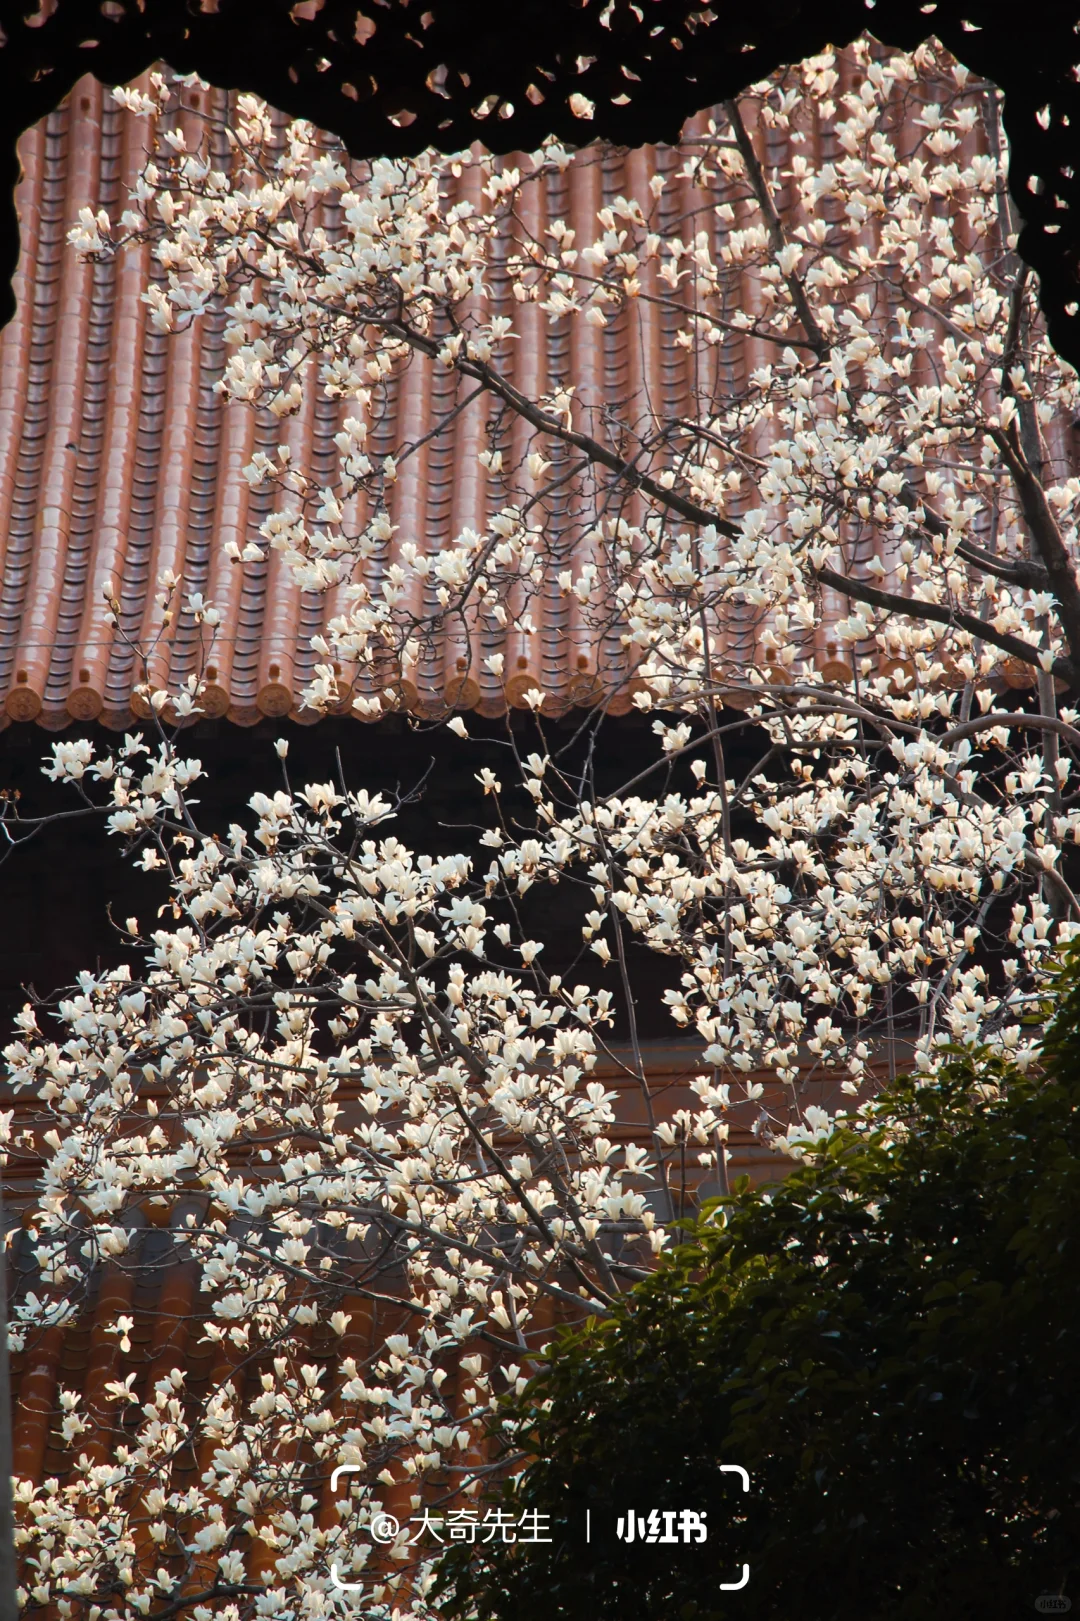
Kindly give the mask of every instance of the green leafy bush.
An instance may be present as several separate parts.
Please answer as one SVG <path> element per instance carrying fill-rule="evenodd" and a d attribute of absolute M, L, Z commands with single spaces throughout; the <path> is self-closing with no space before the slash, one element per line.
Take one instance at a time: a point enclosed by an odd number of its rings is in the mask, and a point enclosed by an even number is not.
<path fill-rule="evenodd" d="M 892 1621 L 898 1618 L 1031 1616 L 1042 1593 L 1080 1594 L 1080 977 L 1075 958 L 1061 975 L 1059 1007 L 1042 1072 L 1025 1074 L 990 1056 L 957 1060 L 943 1081 L 921 1088 L 909 1079 L 882 1097 L 860 1129 L 845 1129 L 777 1186 L 757 1191 L 745 1184 L 684 1233 L 685 1243 L 605 1321 L 564 1336 L 524 1395 L 509 1405 L 518 1447 L 535 1460 L 502 1492 L 501 1505 L 551 1515 L 550 1544 L 459 1546 L 447 1556 L 441 1580 L 447 1613 L 509 1621 L 600 1621 L 780 1617 L 801 1621 Z M 618 1516 L 655 1510 L 707 1510 L 706 1543 L 628 1544 L 615 1535 Z M 752 1480 L 748 1494 L 721 1464 L 744 1465 Z M 743 1591 L 723 1592 L 746 1562 L 751 1576 Z"/>

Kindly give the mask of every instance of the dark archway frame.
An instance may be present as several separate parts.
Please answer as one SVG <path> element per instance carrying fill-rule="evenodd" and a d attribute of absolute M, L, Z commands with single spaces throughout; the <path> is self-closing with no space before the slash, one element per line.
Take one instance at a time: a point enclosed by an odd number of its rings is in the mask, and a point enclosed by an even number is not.
<path fill-rule="evenodd" d="M 1012 151 L 1011 192 L 1024 223 L 1019 252 L 1037 272 L 1051 339 L 1060 354 L 1080 368 L 1080 0 L 752 0 L 521 0 L 0 0 L 0 281 L 0 324 L 14 313 L 10 285 L 20 249 L 12 195 L 18 175 L 16 143 L 22 132 L 56 106 L 83 73 L 121 84 L 160 60 L 222 87 L 244 89 L 338 134 L 357 156 L 412 154 L 430 144 L 451 151 L 479 139 L 494 151 L 534 150 L 548 133 L 576 146 L 599 136 L 625 145 L 674 140 L 685 117 L 830 44 L 842 47 L 868 28 L 887 43 L 908 50 L 932 34 L 973 71 L 995 82 L 1005 93 L 1004 120 Z M 569 105 L 576 92 L 594 105 L 592 119 L 577 117 Z"/>

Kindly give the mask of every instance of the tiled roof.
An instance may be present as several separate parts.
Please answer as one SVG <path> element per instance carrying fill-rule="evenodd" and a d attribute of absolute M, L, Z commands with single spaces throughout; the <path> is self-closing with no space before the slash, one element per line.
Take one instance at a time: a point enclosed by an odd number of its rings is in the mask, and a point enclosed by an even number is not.
<path fill-rule="evenodd" d="M 66 230 L 89 199 L 117 216 L 144 157 L 148 126 L 121 111 L 101 85 L 86 77 L 62 107 L 25 135 L 18 203 L 24 233 L 16 318 L 0 336 L 0 717 L 55 728 L 98 717 L 109 726 L 129 725 L 141 675 L 129 644 L 153 639 L 155 582 L 167 566 L 222 610 L 223 622 L 211 656 L 203 711 L 247 726 L 265 715 L 316 719 L 299 701 L 317 662 L 309 642 L 340 602 L 301 593 L 278 555 L 237 566 L 225 557 L 225 542 L 250 540 L 268 511 L 266 491 L 250 491 L 241 471 L 257 448 L 270 452 L 285 438 L 297 461 L 330 479 L 343 407 L 311 394 L 302 412 L 282 425 L 268 413 L 225 404 L 213 388 L 224 367 L 223 320 L 209 316 L 183 336 L 156 333 L 140 298 L 150 269 L 147 249 L 89 266 L 66 243 Z M 681 317 L 642 298 L 601 330 L 506 301 L 519 337 L 506 364 L 517 387 L 535 396 L 572 380 L 577 408 L 594 432 L 697 413 L 704 409 L 698 357 L 674 343 Z M 611 657 L 551 571 L 532 608 L 536 634 L 485 632 L 470 647 L 448 639 L 401 687 L 411 705 L 434 714 L 452 705 L 498 715 L 539 684 L 556 710 L 588 699 Z M 480 397 L 403 463 L 389 499 L 397 536 L 431 552 L 469 527 L 480 532 L 508 498 L 505 484 L 477 461 L 487 444 L 491 403 Z M 597 235 L 596 211 L 619 196 L 644 196 L 652 172 L 675 173 L 684 160 L 677 147 L 627 152 L 600 147 L 524 191 L 521 209 L 536 236 L 560 217 L 587 243 Z M 369 447 L 377 457 L 423 436 L 454 404 L 455 373 L 419 359 L 388 382 L 385 406 Z M 771 358 L 761 340 L 745 335 L 722 346 L 715 384 L 721 394 L 740 392 L 751 369 Z M 738 669 L 761 658 L 753 612 L 743 605 L 726 627 L 725 657 Z M 168 653 L 154 666 L 155 685 L 183 680 L 196 663 L 195 633 L 181 620 Z M 589 526 L 584 500 L 572 483 L 545 523 L 547 539 L 568 542 Z M 661 228 L 686 230 L 687 193 L 681 184 L 663 192 Z M 819 668 L 831 662 L 829 624 L 848 611 L 840 597 L 826 601 L 815 654 Z M 790 152 L 784 132 L 766 128 L 757 137 L 768 166 L 783 169 Z M 109 625 L 103 588 L 111 580 L 121 600 L 121 635 Z M 832 159 L 833 132 L 820 128 L 803 154 Z M 709 205 L 693 223 L 715 232 L 714 255 L 724 228 Z M 482 661 L 497 648 L 505 654 L 504 676 L 492 675 Z M 479 202 L 479 178 L 466 170 L 459 186 Z M 507 431 L 513 459 L 525 450 L 523 430 Z M 853 79 L 853 59 L 841 55 L 842 89 Z M 390 559 L 366 564 L 375 588 Z M 209 91 L 217 115 L 225 112 L 225 92 Z M 625 687 L 610 706 L 617 712 L 631 704 Z M 758 294 L 748 281 L 744 306 L 753 312 Z M 499 298 L 496 263 L 488 280 Z"/>

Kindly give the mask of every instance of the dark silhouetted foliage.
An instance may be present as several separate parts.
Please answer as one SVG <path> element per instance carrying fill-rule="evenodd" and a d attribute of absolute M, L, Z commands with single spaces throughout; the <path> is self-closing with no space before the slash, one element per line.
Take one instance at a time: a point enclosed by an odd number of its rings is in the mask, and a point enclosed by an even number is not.
<path fill-rule="evenodd" d="M 509 1410 L 521 1425 L 517 1442 L 535 1460 L 506 1492 L 511 1507 L 551 1515 L 551 1544 L 462 1546 L 449 1553 L 442 1577 L 449 1614 L 507 1621 L 661 1621 L 794 1616 L 800 1621 L 884 1621 L 928 1617 L 1002 1618 L 1034 1614 L 1037 1597 L 1080 1587 L 1080 967 L 1076 959 L 1063 971 L 1044 1072 L 1023 1074 L 996 1058 L 958 1059 L 940 1084 L 901 1083 L 876 1104 L 861 1128 L 838 1131 L 825 1148 L 768 1191 L 742 1186 L 695 1225 L 658 1271 L 606 1320 L 562 1339 L 542 1373 Z M 615 1536 L 618 1516 L 652 1510 L 707 1509 L 709 1534 L 704 1545 L 628 1545 Z M 720 1464 L 742 1464 L 752 1476 L 749 1494 Z M 723 1593 L 747 1562 L 749 1586 Z"/>

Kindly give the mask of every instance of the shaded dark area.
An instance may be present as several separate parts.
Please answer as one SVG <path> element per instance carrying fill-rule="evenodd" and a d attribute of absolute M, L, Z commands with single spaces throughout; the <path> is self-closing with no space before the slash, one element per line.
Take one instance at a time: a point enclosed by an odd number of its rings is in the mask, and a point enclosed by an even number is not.
<path fill-rule="evenodd" d="M 207 775 L 194 792 L 200 828 L 224 834 L 231 823 L 253 824 L 248 802 L 254 791 L 273 792 L 284 784 L 273 741 L 288 738 L 287 768 L 294 789 L 310 781 L 332 781 L 406 800 L 376 836 L 395 836 L 416 853 L 468 852 L 485 871 L 492 853 L 477 843 L 480 832 L 492 824 L 492 800 L 484 796 L 475 776 L 486 765 L 502 776 L 507 813 L 525 820 L 533 804 L 523 792 L 510 793 L 516 774 L 509 738 L 524 754 L 545 746 L 531 718 L 519 710 L 501 721 L 469 716 L 470 742 L 465 743 L 441 726 L 414 725 L 402 717 L 389 717 L 374 727 L 331 717 L 312 727 L 271 719 L 245 730 L 224 722 L 204 722 L 181 735 L 180 753 L 200 759 Z M 0 1037 L 6 1041 L 27 988 L 45 996 L 73 982 L 79 972 L 130 960 L 119 931 L 131 915 L 148 931 L 168 891 L 159 876 L 137 870 L 117 839 L 105 832 L 104 815 L 55 820 L 0 861 Z M 590 881 L 535 885 L 521 904 L 522 921 L 545 946 L 542 968 L 610 989 L 622 1006 L 619 975 L 582 946 L 581 919 L 594 903 Z M 25 819 L 74 811 L 79 803 L 72 788 L 50 782 L 40 770 L 49 756 L 48 739 L 38 727 L 15 725 L 0 734 L 0 790 L 19 794 L 18 813 Z M 596 753 L 596 789 L 610 793 L 657 759 L 657 743 L 643 717 L 604 720 Z M 631 973 L 637 992 L 637 1020 L 642 1040 L 671 1040 L 678 1032 L 662 1004 L 662 989 L 678 980 L 678 964 L 630 943 Z M 568 749 L 567 765 L 584 762 L 588 736 L 574 737 L 581 717 L 545 728 L 547 750 Z M 92 725 L 71 728 L 63 737 L 87 736 L 105 753 L 122 744 L 123 735 Z M 647 795 L 663 788 L 663 769 L 638 786 Z M 685 764 L 673 781 L 687 789 L 692 782 Z M 626 1018 L 620 1017 L 616 1034 L 626 1038 Z"/>
<path fill-rule="evenodd" d="M 587 721 L 582 710 L 539 726 L 528 712 L 516 710 L 497 720 L 468 715 L 468 742 L 435 725 L 395 714 L 372 726 L 333 716 L 313 726 L 271 718 L 245 729 L 224 721 L 205 721 L 179 734 L 179 753 L 200 759 L 206 775 L 194 791 L 196 823 L 202 831 L 225 835 L 231 823 L 252 827 L 251 794 L 285 786 L 274 740 L 288 739 L 287 770 L 292 789 L 327 780 L 399 802 L 397 813 L 372 836 L 396 838 L 417 854 L 467 853 L 481 875 L 492 862 L 493 851 L 478 842 L 484 829 L 496 825 L 493 804 L 476 777 L 487 766 L 500 778 L 504 815 L 527 837 L 535 827 L 534 804 L 521 785 L 522 759 L 534 751 L 551 756 L 564 779 L 555 802 L 579 791 L 587 769 L 592 771 L 590 795 L 616 794 L 642 774 L 630 791 L 645 798 L 697 791 L 686 757 L 673 764 L 662 757 L 648 717 L 638 713 Z M 70 816 L 81 804 L 72 788 L 52 783 L 41 772 L 50 755 L 48 735 L 35 725 L 13 725 L 0 734 L 0 793 L 18 797 L 18 816 L 57 818 L 0 859 L 0 1045 L 11 1037 L 13 1017 L 31 992 L 45 998 L 74 982 L 78 973 L 129 961 L 138 966 L 120 933 L 133 915 L 145 933 L 153 929 L 168 888 L 159 875 L 144 873 L 105 828 L 105 814 Z M 518 921 L 497 901 L 492 915 L 545 944 L 537 969 L 611 991 L 617 1016 L 610 1038 L 624 1044 L 631 1036 L 621 975 L 614 961 L 606 967 L 581 939 L 584 916 L 597 905 L 586 863 L 567 870 L 559 884 L 536 883 L 517 904 Z M 681 1034 L 663 1003 L 663 990 L 678 985 L 682 963 L 647 948 L 628 933 L 625 938 L 638 1037 L 646 1042 L 672 1042 Z M 737 781 L 760 764 L 768 746 L 762 732 L 727 711 L 723 719 L 726 773 Z M 987 914 L 973 958 L 998 982 L 1014 896 L 1007 890 Z M 1009 762 L 992 749 L 975 756 L 986 796 L 997 797 Z M 88 736 L 102 755 L 122 744 L 124 735 L 90 723 L 67 728 L 62 737 Z M 761 830 L 745 807 L 734 814 L 733 834 L 756 842 Z M 1065 847 L 1062 873 L 1075 892 L 1080 885 L 1080 850 Z M 900 1036 L 914 1004 L 903 993 L 893 1009 Z M 773 761 L 764 773 L 783 782 L 787 773 Z"/>
<path fill-rule="evenodd" d="M 356 156 L 412 154 L 431 144 L 450 151 L 480 138 L 494 151 L 532 150 L 550 133 L 573 145 L 600 137 L 628 145 L 674 140 L 685 116 L 737 93 L 783 64 L 850 41 L 868 27 L 886 43 L 910 50 L 932 32 L 967 66 L 998 84 L 1006 94 L 1004 121 L 1012 149 L 1011 188 L 1025 223 L 1019 251 L 1041 276 L 1041 294 L 1052 341 L 1065 358 L 1080 364 L 1080 319 L 1074 306 L 1080 287 L 1080 168 L 1074 168 L 1075 130 L 1080 127 L 1076 0 L 1034 0 L 1020 14 L 1009 0 L 766 0 L 751 8 L 724 1 L 707 10 L 694 0 L 530 0 L 508 7 L 493 0 L 369 0 L 366 13 L 345 0 L 0 0 L 0 189 L 8 198 L 0 224 L 0 321 L 10 319 L 14 303 L 7 284 L 18 260 L 18 228 L 11 197 L 17 174 L 16 140 L 89 71 L 108 84 L 127 81 L 161 59 L 181 73 L 196 71 L 215 85 L 251 91 L 340 135 Z M 569 103 L 577 95 L 592 103 L 591 117 L 577 116 Z"/>

